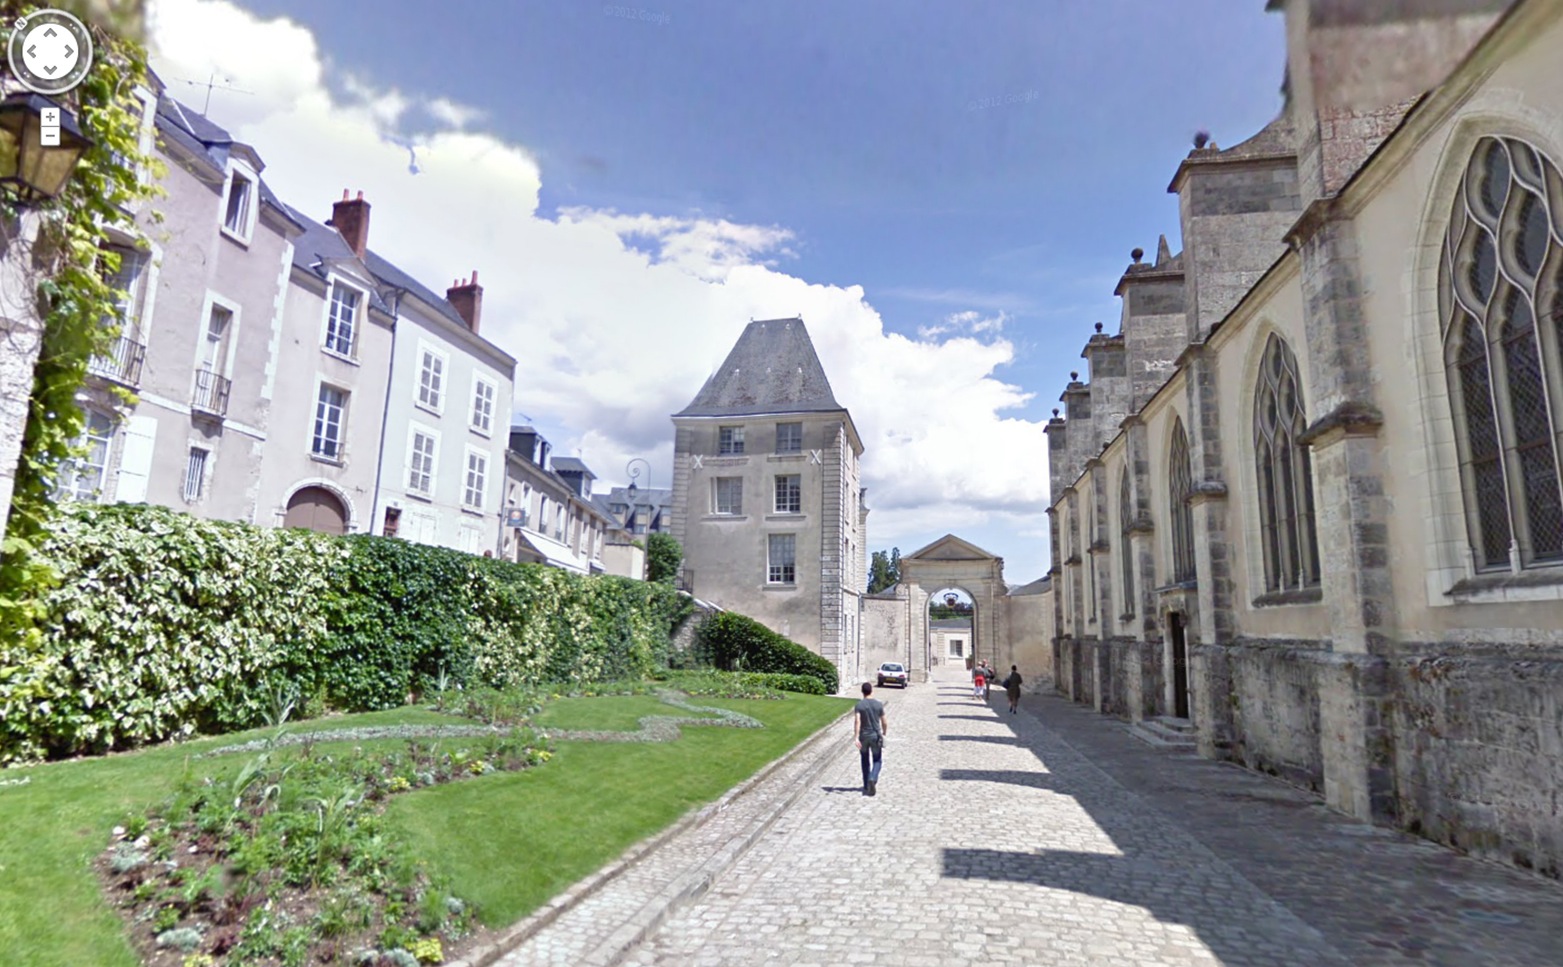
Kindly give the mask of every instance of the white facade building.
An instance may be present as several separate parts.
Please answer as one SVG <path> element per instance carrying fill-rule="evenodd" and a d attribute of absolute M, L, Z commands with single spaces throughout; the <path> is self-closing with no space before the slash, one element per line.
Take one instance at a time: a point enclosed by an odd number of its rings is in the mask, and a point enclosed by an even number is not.
<path fill-rule="evenodd" d="M 370 268 L 393 293 L 397 315 L 373 532 L 480 554 L 493 551 L 498 543 L 515 360 L 478 334 L 483 291 L 474 272 L 470 281 L 452 286 L 443 299 L 370 252 Z"/>

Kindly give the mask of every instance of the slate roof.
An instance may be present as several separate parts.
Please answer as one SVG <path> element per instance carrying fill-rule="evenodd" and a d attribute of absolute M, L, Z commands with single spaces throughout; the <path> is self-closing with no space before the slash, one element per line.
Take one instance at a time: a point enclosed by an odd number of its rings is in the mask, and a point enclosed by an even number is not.
<path fill-rule="evenodd" d="M 757 321 L 749 323 L 719 369 L 709 379 L 691 403 L 675 416 L 718 416 L 839 411 L 845 409 L 836 400 L 802 318 Z"/>
<path fill-rule="evenodd" d="M 1016 587 L 1008 589 L 1008 595 L 1013 596 L 1022 596 L 1043 594 L 1051 590 L 1052 584 L 1050 577 L 1046 576 L 1032 582 Z"/>
<path fill-rule="evenodd" d="M 324 263 L 329 260 L 351 260 L 356 256 L 339 233 L 334 229 L 313 220 L 289 207 L 292 217 L 305 226 L 305 232 L 294 241 L 293 265 L 311 274 L 322 282 L 326 279 L 329 267 Z M 382 298 L 377 289 L 369 293 L 371 307 L 387 315 L 393 315 L 392 309 Z"/>
<path fill-rule="evenodd" d="M 642 488 L 638 487 L 632 502 L 626 487 L 614 487 L 605 495 L 597 495 L 603 497 L 608 504 L 617 503 L 628 505 L 632 503 L 637 506 L 649 505 L 655 507 L 665 507 L 671 503 L 673 493 L 672 489 Z"/>
<path fill-rule="evenodd" d="M 556 473 L 565 472 L 583 473 L 595 476 L 581 460 L 573 457 L 565 456 L 561 457 L 553 457 L 551 461 L 552 468 Z"/>
<path fill-rule="evenodd" d="M 294 241 L 293 264 L 324 281 L 329 268 L 322 260 L 354 259 L 354 254 L 337 230 L 312 219 L 290 206 L 283 206 L 293 219 L 304 227 L 304 233 Z M 370 248 L 363 263 L 382 285 L 408 292 L 427 304 L 452 324 L 464 330 L 468 329 L 467 323 L 446 298 L 437 294 Z M 395 315 L 378 290 L 370 293 L 371 306 L 388 315 Z"/>
<path fill-rule="evenodd" d="M 207 167 L 209 175 L 218 178 L 225 177 L 229 156 L 236 142 L 230 133 L 203 115 L 166 94 L 161 88 L 161 81 L 154 76 L 154 84 L 159 87 L 155 116 L 155 126 L 165 143 L 175 144 Z M 278 198 L 262 178 L 259 191 L 260 202 L 298 223 L 291 210 Z"/>

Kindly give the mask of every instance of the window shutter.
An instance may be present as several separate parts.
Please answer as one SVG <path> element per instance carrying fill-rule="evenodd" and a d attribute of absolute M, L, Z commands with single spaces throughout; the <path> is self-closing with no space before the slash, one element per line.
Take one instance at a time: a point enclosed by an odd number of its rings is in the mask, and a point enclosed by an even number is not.
<path fill-rule="evenodd" d="M 137 503 L 145 501 L 147 496 L 147 487 L 151 472 L 157 425 L 156 417 L 137 415 L 126 420 L 123 425 L 123 443 L 115 497 L 118 502 Z"/>

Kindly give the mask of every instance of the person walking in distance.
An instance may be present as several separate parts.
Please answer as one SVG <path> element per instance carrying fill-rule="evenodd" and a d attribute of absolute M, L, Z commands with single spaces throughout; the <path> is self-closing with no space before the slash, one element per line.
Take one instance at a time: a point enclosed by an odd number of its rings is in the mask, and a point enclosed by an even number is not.
<path fill-rule="evenodd" d="M 877 781 L 881 770 L 883 742 L 887 729 L 887 719 L 883 703 L 872 697 L 873 686 L 871 682 L 864 681 L 861 687 L 863 698 L 856 704 L 854 718 L 854 742 L 859 751 L 863 780 L 863 795 L 876 796 Z"/>
<path fill-rule="evenodd" d="M 974 670 L 973 685 L 974 683 L 974 698 L 980 701 L 985 699 L 986 680 L 985 676 L 987 671 L 984 665 L 979 664 Z"/>
<path fill-rule="evenodd" d="M 1010 714 L 1016 714 L 1020 695 L 1020 691 L 1023 680 L 1016 665 L 1012 665 L 1011 672 L 1002 684 L 1005 689 L 1009 703 Z"/>

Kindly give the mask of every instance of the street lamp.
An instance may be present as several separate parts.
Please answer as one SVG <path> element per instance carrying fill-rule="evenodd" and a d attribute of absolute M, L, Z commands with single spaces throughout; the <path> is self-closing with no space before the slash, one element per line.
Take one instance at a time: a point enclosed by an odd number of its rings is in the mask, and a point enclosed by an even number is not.
<path fill-rule="evenodd" d="M 638 488 L 637 483 L 640 472 L 639 468 L 632 469 L 636 463 L 644 464 L 649 487 L 651 480 L 651 466 L 645 458 L 633 458 L 626 464 L 626 472 L 632 479 L 626 491 L 632 502 Z"/>
<path fill-rule="evenodd" d="M 14 95 L 0 102 L 0 185 L 25 204 L 55 197 L 63 190 L 82 156 L 93 143 L 81 133 L 72 115 L 41 95 L 31 93 Z M 45 119 L 58 123 L 57 144 L 44 144 Z"/>

